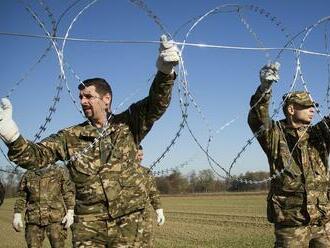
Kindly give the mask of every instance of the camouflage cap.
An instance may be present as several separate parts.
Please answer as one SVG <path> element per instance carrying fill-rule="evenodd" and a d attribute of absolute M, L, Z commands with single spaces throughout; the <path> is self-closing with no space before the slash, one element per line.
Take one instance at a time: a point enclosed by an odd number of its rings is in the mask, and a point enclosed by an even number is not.
<path fill-rule="evenodd" d="M 285 105 L 287 105 L 291 103 L 296 103 L 300 105 L 308 107 L 316 105 L 314 106 L 318 107 L 318 103 L 314 102 L 311 97 L 309 92 L 305 91 L 293 91 L 295 92 L 286 93 L 282 98 L 284 102 Z"/>

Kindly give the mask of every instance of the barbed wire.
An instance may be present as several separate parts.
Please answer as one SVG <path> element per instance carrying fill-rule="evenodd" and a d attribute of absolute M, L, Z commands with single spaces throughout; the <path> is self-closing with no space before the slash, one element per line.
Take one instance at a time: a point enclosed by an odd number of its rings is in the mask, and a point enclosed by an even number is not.
<path fill-rule="evenodd" d="M 220 170 L 226 174 L 226 177 L 231 177 L 230 172 L 233 166 L 241 156 L 244 151 L 246 151 L 247 146 L 251 144 L 253 139 L 249 139 L 247 143 L 237 155 L 234 159 L 232 164 L 230 166 L 228 171 L 211 157 L 208 151 L 209 147 L 209 142 L 207 146 L 207 150 L 206 151 L 193 133 L 187 122 L 186 121 L 186 125 L 190 134 L 193 138 L 193 139 L 200 149 L 204 152 L 208 159 L 209 164 L 211 168 L 219 177 L 224 178 L 224 176 L 220 175 L 215 169 L 210 162 L 214 162 Z M 239 15 L 241 21 L 257 41 L 262 47 L 263 45 L 255 33 L 247 22 L 240 13 L 240 7 L 236 5 L 221 5 L 211 10 L 204 15 L 200 16 L 200 17 L 195 19 L 195 22 L 189 30 L 186 35 L 184 42 L 185 42 L 192 31 L 203 19 L 218 12 L 222 7 L 226 7 L 230 6 L 236 8 Z M 205 118 L 197 104 L 194 102 L 194 106 L 201 115 L 203 120 L 205 120 Z M 257 102 L 251 108 L 251 109 L 255 107 L 263 98 L 265 94 L 263 94 Z M 281 22 L 277 22 L 275 26 L 280 26 Z M 260 8 L 254 7 L 252 9 L 258 10 Z M 184 46 L 182 46 L 181 53 L 183 52 Z M 264 9 L 259 12 L 264 13 Z M 276 20 L 276 18 L 272 17 L 272 20 Z M 285 30 L 285 28 L 281 28 L 281 30 Z M 208 130 L 210 134 L 210 129 L 208 129 Z M 207 140 L 210 142 L 210 138 Z M 192 97 L 189 99 L 193 99 Z"/>
<path fill-rule="evenodd" d="M 53 99 L 53 103 L 49 109 L 49 112 L 45 119 L 45 121 L 39 128 L 39 129 L 34 136 L 35 137 L 34 142 L 41 138 L 41 133 L 46 131 L 47 124 L 50 123 L 53 114 L 55 113 L 57 104 L 60 100 L 60 93 L 63 87 L 59 84 L 56 88 L 56 92 Z M 9 99 L 11 95 L 20 84 L 22 82 L 27 79 L 37 66 L 37 65 L 41 63 L 43 59 L 45 59 L 48 53 L 51 49 L 54 44 L 55 40 L 52 40 L 49 45 L 39 58 L 18 81 L 15 82 L 14 87 L 11 88 L 6 96 Z M 60 16 L 58 22 L 56 22 L 55 18 L 50 9 L 43 0 L 39 0 L 40 5 L 43 7 L 48 17 L 51 21 L 52 29 L 52 36 L 56 36 L 57 29 L 60 22 L 64 16 L 71 8 L 77 4 L 81 0 L 77 0 L 64 10 L 64 11 Z M 21 0 L 19 2 L 25 6 L 25 8 L 39 24 L 39 25 L 45 32 L 44 25 L 40 20 L 41 20 L 32 10 L 31 6 Z M 0 151 L 11 166 L 14 166 L 14 173 L 16 173 L 18 167 L 13 165 L 13 164 L 8 158 L 2 149 L 0 147 Z"/>
<path fill-rule="evenodd" d="M 330 57 L 330 54 L 316 51 L 303 49 L 283 47 L 262 47 L 264 48 L 256 47 L 239 46 L 219 45 L 215 44 L 195 43 L 191 43 L 187 42 L 185 43 L 177 41 L 172 42 L 178 46 L 186 45 L 185 46 L 201 48 L 225 49 L 232 50 L 258 51 L 278 51 L 282 52 L 285 51 L 294 52 L 298 52 L 309 55 L 326 57 Z M 69 37 L 65 39 L 68 41 L 77 42 L 99 43 L 118 44 L 130 44 L 134 45 L 141 44 L 160 44 L 160 41 L 152 40 L 117 40 L 101 39 L 79 38 Z M 0 31 L 0 35 L 5 36 L 25 37 L 32 38 L 49 39 L 60 40 L 64 40 L 65 38 L 60 36 L 50 36 L 31 34 L 12 32 L 6 32 Z M 302 34 L 299 32 L 298 36 Z"/>
<path fill-rule="evenodd" d="M 275 171 L 275 173 L 268 178 L 266 178 L 262 180 L 257 181 L 242 179 L 237 180 L 243 183 L 252 184 L 264 183 L 272 180 L 276 178 L 281 176 L 286 171 L 290 171 L 290 166 L 292 166 L 291 162 L 293 161 L 293 153 L 295 149 L 295 148 L 299 143 L 301 139 L 307 131 L 311 126 L 312 124 L 310 123 L 305 130 L 305 131 L 299 138 L 292 149 L 290 151 L 290 157 L 288 162 L 281 171 Z M 309 92 L 306 81 L 304 79 L 303 74 L 301 68 L 300 58 L 299 54 L 297 54 L 296 59 L 296 72 L 294 78 L 294 80 L 290 88 L 289 92 L 291 92 L 294 87 L 297 78 L 300 77 L 305 91 Z M 302 47 L 312 30 L 322 23 L 330 20 L 330 17 L 325 17 L 316 22 L 316 23 L 305 29 L 305 34 L 300 44 L 299 48 L 303 48 Z M 325 120 L 324 116 L 320 114 L 320 111 L 318 107 L 313 103 L 316 110 L 316 112 L 321 118 L 321 120 L 329 131 L 330 131 L 330 130 Z M 282 138 L 286 141 L 284 132 L 281 127 L 281 126 L 280 122 L 276 125 L 280 128 L 282 134 Z M 288 96 L 288 94 L 285 99 L 281 102 L 280 106 L 282 106 Z M 253 136 L 256 137 L 260 134 Z M 277 109 L 277 111 L 275 113 L 279 111 Z"/>
<path fill-rule="evenodd" d="M 177 171 L 179 171 L 185 167 L 189 165 L 191 165 L 191 163 L 194 159 L 195 156 L 192 156 L 191 158 L 183 162 L 176 166 L 160 170 L 156 171 L 152 171 L 152 174 L 155 176 L 164 176 L 170 173 Z"/>
<path fill-rule="evenodd" d="M 174 42 L 181 47 L 180 52 L 180 59 L 177 88 L 178 86 L 179 101 L 181 112 L 181 119 L 178 130 L 170 141 L 170 143 L 155 161 L 150 168 L 153 169 L 165 156 L 176 142 L 185 126 L 194 140 L 207 157 L 210 167 L 216 172 L 215 168 L 210 164 L 214 163 L 227 176 L 217 175 L 223 178 L 230 178 L 232 169 L 242 155 L 255 138 L 263 131 L 262 126 L 247 142 L 240 151 L 234 158 L 228 169 L 228 170 L 212 157 L 209 153 L 210 144 L 214 136 L 217 132 L 213 132 L 209 122 L 206 118 L 196 100 L 189 89 L 188 84 L 187 75 L 182 54 L 185 46 L 224 49 L 248 50 L 265 52 L 267 58 L 269 58 L 269 51 L 279 50 L 277 59 L 283 51 L 291 51 L 295 53 L 296 59 L 296 68 L 294 77 L 289 92 L 292 91 L 296 83 L 297 78 L 300 77 L 306 92 L 308 89 L 307 84 L 304 79 L 301 67 L 300 58 L 300 54 L 305 54 L 317 56 L 322 56 L 327 58 L 328 79 L 327 98 L 328 109 L 329 109 L 330 73 L 329 53 L 327 45 L 327 30 L 325 34 L 326 53 L 306 50 L 302 49 L 306 39 L 310 35 L 311 31 L 324 22 L 328 21 L 329 17 L 322 18 L 315 24 L 307 28 L 302 32 L 294 36 L 284 34 L 289 40 L 284 47 L 266 47 L 243 15 L 242 10 L 249 9 L 262 15 L 270 19 L 283 32 L 287 30 L 278 19 L 262 8 L 252 5 L 231 5 L 229 4 L 216 7 L 205 14 L 195 18 L 183 25 L 185 26 L 194 22 L 187 33 L 183 42 Z M 64 61 L 64 49 L 67 41 L 103 43 L 151 44 L 159 43 L 159 41 L 149 41 L 101 40 L 77 38 L 69 37 L 69 32 L 82 13 L 93 5 L 97 0 L 92 1 L 85 6 L 74 18 L 66 32 L 64 37 L 57 36 L 56 32 L 59 21 L 57 22 L 49 7 L 41 0 L 39 0 L 52 24 L 52 32 L 48 32 L 44 23 L 34 11 L 30 5 L 25 3 L 25 8 L 31 15 L 46 35 L 36 35 L 5 32 L 0 32 L 0 35 L 5 35 L 40 38 L 50 40 L 51 44 L 21 79 L 15 83 L 15 87 L 11 89 L 7 95 L 9 97 L 13 92 L 28 76 L 34 69 L 46 56 L 52 47 L 55 51 L 57 56 L 60 69 L 59 82 L 55 96 L 45 121 L 40 127 L 35 137 L 35 141 L 41 138 L 41 133 L 45 131 L 47 124 L 49 124 L 56 109 L 56 105 L 60 99 L 59 95 L 63 87 L 61 86 L 64 82 L 74 104 L 81 114 L 83 115 L 72 95 L 65 74 L 65 68 L 67 68 L 73 73 L 74 77 L 81 82 L 79 77 L 68 63 Z M 186 42 L 191 32 L 205 17 L 219 13 L 230 12 L 238 12 L 239 18 L 241 22 L 255 39 L 259 47 L 249 47 L 229 46 L 206 44 L 190 43 Z M 205 149 L 195 136 L 188 123 L 188 108 L 191 102 L 201 117 L 202 121 L 206 124 L 209 138 Z M 130 0 L 131 3 L 146 12 L 147 16 L 151 18 L 160 27 L 161 31 L 171 37 L 159 18 L 153 13 L 143 1 L 137 0 Z M 72 157 L 67 162 L 76 160 L 80 158 L 102 138 L 108 135 L 106 126 L 99 134 L 92 144 L 83 149 Z M 261 181 L 240 180 L 245 183 L 259 183 L 271 180 L 281 175 L 285 171 L 283 170 Z M 294 47 L 293 42 L 303 32 L 305 35 L 300 44 L 299 48 Z M 272 117 L 276 116 L 279 112 L 279 108 L 283 106 L 284 99 L 274 111 Z M 224 125 L 230 126 L 238 117 L 236 117 Z M 62 46 L 60 50 L 57 40 L 62 40 Z M 318 115 L 322 118 L 324 117 L 316 107 Z M 78 3 L 80 1 L 75 1 L 74 4 Z M 4 156 L 4 151 L 0 151 Z M 250 110 L 257 105 L 256 103 Z M 257 101 L 259 102 L 264 96 Z M 112 117 L 109 115 L 108 120 Z M 68 11 L 68 7 L 64 12 Z M 290 168 L 285 167 L 285 170 Z M 290 45 L 293 47 L 286 47 Z"/>

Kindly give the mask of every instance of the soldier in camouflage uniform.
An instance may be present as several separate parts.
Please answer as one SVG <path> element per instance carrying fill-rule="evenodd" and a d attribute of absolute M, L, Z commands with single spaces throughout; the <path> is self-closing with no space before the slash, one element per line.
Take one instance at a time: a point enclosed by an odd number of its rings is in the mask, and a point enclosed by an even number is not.
<path fill-rule="evenodd" d="M 315 105 L 308 92 L 298 91 L 284 95 L 283 111 L 286 118 L 279 121 L 272 120 L 269 116 L 268 109 L 271 96 L 271 84 L 278 80 L 279 63 L 264 66 L 260 72 L 261 84 L 251 99 L 248 121 L 250 127 L 255 134 L 268 159 L 271 175 L 277 174 L 276 178 L 272 179 L 269 194 L 267 200 L 267 214 L 269 222 L 274 223 L 276 240 L 275 247 L 330 247 L 330 240 L 328 235 L 330 211 L 328 188 L 329 183 L 328 160 L 330 145 L 330 118 L 326 117 L 315 125 L 311 125 Z"/>
<path fill-rule="evenodd" d="M 73 214 L 75 202 L 75 192 L 74 186 L 69 177 L 68 173 L 65 169 L 55 165 L 56 166 L 48 166 L 41 169 L 26 171 L 20 182 L 19 189 L 19 197 L 16 201 L 14 208 L 14 213 L 13 226 L 16 231 L 21 231 L 23 225 L 21 212 L 25 211 L 25 236 L 28 247 L 41 248 L 46 233 L 52 247 L 63 248 L 67 234 L 67 230 L 73 222 Z"/>
<path fill-rule="evenodd" d="M 153 209 L 156 213 L 158 225 L 163 225 L 165 222 L 165 217 L 163 213 L 163 210 L 161 206 L 160 198 L 160 194 L 157 188 L 155 179 L 151 172 L 148 168 L 144 167 L 140 164 L 140 170 L 142 171 L 146 178 L 146 186 L 148 193 L 148 205 L 145 209 L 144 214 L 144 226 L 145 224 L 143 235 L 143 247 L 154 247 L 153 236 L 153 218 L 152 220 L 153 213 Z M 140 144 L 137 155 L 137 159 L 141 162 L 143 159 L 143 148 Z"/>
<path fill-rule="evenodd" d="M 0 182 L 0 206 L 1 206 L 4 200 L 5 194 L 5 189 L 1 181 Z"/>
<path fill-rule="evenodd" d="M 111 113 L 112 90 L 105 80 L 100 78 L 88 79 L 79 85 L 81 104 L 88 121 L 62 130 L 36 144 L 25 139 L 21 136 L 15 123 L 12 119 L 12 108 L 8 99 L 3 99 L 0 111 L 0 135 L 9 148 L 8 155 L 10 159 L 22 167 L 29 169 L 38 166 L 42 167 L 57 160 L 68 161 L 67 165 L 76 189 L 75 222 L 73 228 L 73 247 L 140 247 L 143 230 L 142 223 L 143 217 L 142 213 L 144 209 L 148 198 L 143 175 L 138 170 L 139 164 L 136 158 L 137 149 L 140 142 L 150 130 L 155 121 L 159 119 L 169 105 L 175 76 L 174 66 L 178 64 L 179 58 L 178 49 L 173 42 L 168 41 L 164 35 L 161 37 L 160 52 L 157 62 L 158 71 L 150 88 L 149 96 L 132 105 L 125 111 L 117 115 Z"/>

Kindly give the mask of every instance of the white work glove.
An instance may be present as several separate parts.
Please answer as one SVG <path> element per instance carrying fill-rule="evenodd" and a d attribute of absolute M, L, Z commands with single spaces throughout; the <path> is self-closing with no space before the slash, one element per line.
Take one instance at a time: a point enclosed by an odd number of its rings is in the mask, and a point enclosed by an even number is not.
<path fill-rule="evenodd" d="M 62 224 L 65 224 L 65 229 L 68 229 L 74 222 L 74 210 L 70 210 L 72 209 L 68 210 L 66 215 L 64 217 L 62 221 Z"/>
<path fill-rule="evenodd" d="M 161 44 L 160 42 L 159 54 L 156 65 L 158 70 L 164 73 L 165 74 L 169 74 L 173 73 L 174 69 L 174 65 L 175 67 L 179 62 L 179 52 L 178 48 L 175 43 L 171 40 L 169 41 L 167 40 L 167 36 L 163 34 L 160 38 Z"/>
<path fill-rule="evenodd" d="M 163 209 L 157 209 L 156 212 L 157 217 L 157 221 L 158 225 L 163 225 L 165 222 L 165 217 L 163 211 Z"/>
<path fill-rule="evenodd" d="M 276 62 L 273 64 L 268 64 L 263 67 L 260 71 L 260 78 L 261 86 L 262 90 L 269 90 L 273 82 L 277 82 L 279 79 L 279 73 L 280 63 Z"/>
<path fill-rule="evenodd" d="M 4 142 L 8 144 L 11 143 L 16 140 L 19 136 L 20 135 L 16 123 L 13 121 L 12 116 L 12 107 L 11 103 L 8 98 L 3 98 L 1 99 L 0 110 L 0 137 Z"/>
<path fill-rule="evenodd" d="M 22 216 L 20 213 L 14 213 L 14 216 L 12 224 L 13 227 L 16 232 L 20 232 L 21 231 L 23 227 Z"/>

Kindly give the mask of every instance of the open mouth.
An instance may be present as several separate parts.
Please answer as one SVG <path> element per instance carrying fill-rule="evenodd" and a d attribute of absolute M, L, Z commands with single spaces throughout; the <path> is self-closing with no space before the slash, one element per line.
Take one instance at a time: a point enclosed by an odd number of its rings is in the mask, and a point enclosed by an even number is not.
<path fill-rule="evenodd" d="M 92 111 L 92 109 L 90 108 L 83 108 L 84 113 L 91 113 Z"/>
<path fill-rule="evenodd" d="M 91 107 L 86 105 L 81 105 L 83 110 L 87 110 L 92 108 Z"/>

